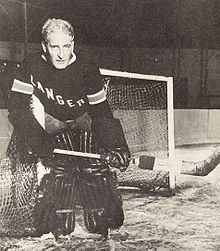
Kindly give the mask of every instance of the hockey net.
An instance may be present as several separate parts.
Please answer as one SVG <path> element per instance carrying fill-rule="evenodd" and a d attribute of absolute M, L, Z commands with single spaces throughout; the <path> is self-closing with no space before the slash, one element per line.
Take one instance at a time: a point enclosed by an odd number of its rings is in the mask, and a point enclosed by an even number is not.
<path fill-rule="evenodd" d="M 0 161 L 0 236 L 8 236 L 19 237 L 33 234 L 35 230 L 34 223 L 34 213 L 35 201 L 37 193 L 37 174 L 36 165 L 31 161 L 29 161 L 28 155 L 24 164 L 19 161 L 19 152 L 17 148 L 16 141 L 16 137 L 12 136 L 9 145 L 8 155 L 11 156 Z"/>
<path fill-rule="evenodd" d="M 116 118 L 120 119 L 132 157 L 131 166 L 124 172 L 118 173 L 119 186 L 137 187 L 149 191 L 154 191 L 163 189 L 167 189 L 173 192 L 175 188 L 175 177 L 172 165 L 165 170 L 146 170 L 150 167 L 145 166 L 141 169 L 139 164 L 143 156 L 149 156 L 149 160 L 153 157 L 164 159 L 171 159 L 168 163 L 172 163 L 174 152 L 173 107 L 173 85 L 172 78 L 165 77 L 124 72 L 101 69 L 101 73 L 104 77 L 106 84 L 108 102 Z M 147 164 L 152 165 L 152 163 Z"/>

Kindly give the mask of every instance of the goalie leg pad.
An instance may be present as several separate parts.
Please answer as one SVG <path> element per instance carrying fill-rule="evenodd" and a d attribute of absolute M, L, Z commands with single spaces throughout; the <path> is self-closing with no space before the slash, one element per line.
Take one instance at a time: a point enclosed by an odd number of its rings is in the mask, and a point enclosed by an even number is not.
<path fill-rule="evenodd" d="M 109 229 L 107 217 L 101 198 L 100 193 L 101 192 L 99 186 L 98 188 L 97 179 L 100 177 L 83 173 L 80 173 L 78 182 L 79 186 L 79 192 L 80 202 L 83 208 L 85 226 L 89 232 L 102 234 L 106 238 L 108 234 L 108 227 Z"/>
<path fill-rule="evenodd" d="M 124 215 L 122 207 L 122 202 L 121 197 L 117 190 L 110 172 L 105 173 L 100 175 L 95 174 L 91 174 L 79 173 L 79 190 L 80 200 L 83 207 L 84 215 L 85 226 L 89 232 L 98 233 L 102 234 L 105 237 L 107 237 L 109 228 L 115 229 L 121 227 L 123 223 L 124 219 Z"/>
<path fill-rule="evenodd" d="M 56 236 L 61 235 L 67 235 L 74 231 L 75 227 L 75 215 L 76 193 L 76 177 L 71 177 L 71 179 L 67 180 L 68 179 L 58 178 L 56 180 L 56 188 L 57 192 L 56 193 L 57 195 L 55 203 L 56 212 L 57 220 L 57 226 L 54 232 L 53 232 Z"/>
<path fill-rule="evenodd" d="M 39 195 L 36 202 L 35 211 L 35 226 L 37 235 L 47 234 L 48 233 L 53 231 L 56 227 L 56 217 L 55 206 L 53 200 L 53 192 L 55 188 L 55 178 L 51 173 L 44 175 L 44 176 L 41 181 L 41 183 L 39 189 Z"/>
<path fill-rule="evenodd" d="M 51 232 L 56 236 L 69 234 L 74 231 L 75 225 L 75 215 L 76 191 L 76 177 L 70 177 L 69 179 L 57 178 L 53 172 L 49 172 L 51 173 L 44 175 L 39 188 L 39 197 L 36 204 L 35 212 L 35 218 L 36 232 L 40 235 L 45 234 Z"/>
<path fill-rule="evenodd" d="M 105 187 L 105 195 L 104 193 L 105 198 L 109 198 L 106 201 L 106 209 L 109 219 L 110 227 L 111 229 L 115 229 L 119 228 L 123 225 L 124 219 L 123 204 L 121 195 L 118 190 L 117 187 L 117 177 L 115 172 L 110 172 L 107 178 L 103 180 L 104 182 L 103 187 Z"/>

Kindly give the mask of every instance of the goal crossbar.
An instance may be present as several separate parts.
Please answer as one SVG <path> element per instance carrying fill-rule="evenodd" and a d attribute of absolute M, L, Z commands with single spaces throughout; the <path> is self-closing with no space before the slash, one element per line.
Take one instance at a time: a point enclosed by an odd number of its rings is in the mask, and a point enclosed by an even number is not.
<path fill-rule="evenodd" d="M 168 81 L 169 77 L 170 79 L 171 77 L 160 76 L 156 75 L 149 75 L 136 73 L 132 73 L 124 71 L 125 72 L 121 71 L 111 70 L 101 68 L 99 69 L 101 74 L 102 75 L 118 77 L 123 77 L 128 78 L 149 80 L 162 81 Z"/>

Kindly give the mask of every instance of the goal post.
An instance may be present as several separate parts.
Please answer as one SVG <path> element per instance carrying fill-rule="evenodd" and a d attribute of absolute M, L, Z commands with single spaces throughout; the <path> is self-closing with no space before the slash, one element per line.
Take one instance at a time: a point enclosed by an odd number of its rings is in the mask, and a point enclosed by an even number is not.
<path fill-rule="evenodd" d="M 111 70 L 100 68 L 100 72 L 107 84 L 107 98 L 115 117 L 120 118 L 132 156 L 134 159 L 141 155 L 145 155 L 168 159 L 168 169 L 169 189 L 173 191 L 175 190 L 175 176 L 174 153 L 174 119 L 173 96 L 173 78 L 164 76 L 150 75 L 135 73 Z M 145 177 L 140 177 L 140 183 L 143 183 L 143 179 L 148 179 L 145 169 Z M 133 177 L 141 170 L 136 169 L 134 172 Z M 150 177 L 152 171 L 148 171 Z M 126 176 L 126 172 L 122 175 Z M 120 182 L 120 174 L 119 176 L 119 184 Z M 148 182 L 152 182 L 151 178 Z M 138 182 L 138 179 L 134 178 Z"/>
<path fill-rule="evenodd" d="M 175 143 L 174 134 L 174 114 L 173 95 L 173 79 L 172 77 L 168 77 L 167 80 L 167 97 L 168 115 L 168 132 L 169 158 L 170 159 L 169 166 L 170 169 L 169 174 L 170 188 L 173 192 L 175 189 L 175 173 L 174 154 Z"/>

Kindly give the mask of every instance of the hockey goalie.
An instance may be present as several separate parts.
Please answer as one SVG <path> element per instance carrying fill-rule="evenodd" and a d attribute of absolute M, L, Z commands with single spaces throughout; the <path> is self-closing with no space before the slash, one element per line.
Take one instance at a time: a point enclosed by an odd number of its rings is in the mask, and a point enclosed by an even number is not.
<path fill-rule="evenodd" d="M 114 119 L 106 98 L 106 92 L 103 86 L 102 79 L 98 68 L 91 59 L 84 55 L 74 53 L 74 32 L 70 23 L 60 19 L 48 19 L 42 29 L 42 53 L 29 55 L 15 74 L 10 94 L 9 119 L 15 129 L 7 154 L 18 163 L 32 169 L 36 168 L 39 159 L 50 171 L 42 178 L 38 191 L 39 195 L 36 202 L 35 219 L 36 233 L 41 234 L 52 232 L 57 236 L 66 235 L 74 231 L 75 223 L 75 209 L 76 199 L 83 206 L 85 225 L 89 232 L 101 234 L 106 237 L 110 228 L 118 228 L 123 224 L 124 218 L 121 197 L 117 190 L 116 183 L 114 176 L 110 169 L 110 165 L 123 170 L 129 166 L 130 154 L 119 120 Z M 52 153 L 55 148 L 70 150 L 87 151 L 104 154 L 105 159 L 101 161 L 82 158 L 75 158 Z"/>

